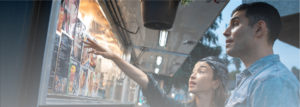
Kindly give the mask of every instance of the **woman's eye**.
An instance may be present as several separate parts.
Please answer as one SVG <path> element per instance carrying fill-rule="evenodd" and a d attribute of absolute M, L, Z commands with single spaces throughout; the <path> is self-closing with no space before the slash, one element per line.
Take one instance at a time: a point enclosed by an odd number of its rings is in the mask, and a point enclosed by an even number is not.
<path fill-rule="evenodd" d="M 199 73 L 205 73 L 205 71 L 199 71 Z"/>

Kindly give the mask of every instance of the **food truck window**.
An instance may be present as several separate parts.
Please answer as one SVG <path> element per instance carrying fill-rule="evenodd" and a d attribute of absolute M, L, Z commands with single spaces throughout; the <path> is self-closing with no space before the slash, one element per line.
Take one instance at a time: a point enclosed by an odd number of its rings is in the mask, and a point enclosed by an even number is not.
<path fill-rule="evenodd" d="M 100 56 L 88 53 L 89 49 L 85 48 L 83 41 L 85 41 L 89 38 L 110 49 L 122 57 L 126 56 L 124 53 L 124 47 L 120 42 L 120 40 L 116 32 L 112 32 L 112 28 L 101 8 L 97 0 L 62 0 L 59 6 L 55 33 L 52 35 L 54 39 L 52 43 L 54 47 L 50 50 L 52 58 L 50 68 L 47 72 L 50 72 L 48 78 L 47 92 L 45 104 L 77 104 L 94 102 L 98 104 L 112 102 L 121 102 L 122 88 L 124 88 L 124 83 L 125 76 L 113 62 Z M 130 99 L 134 99 L 137 84 L 130 80 L 126 88 L 130 88 L 128 91 Z"/>

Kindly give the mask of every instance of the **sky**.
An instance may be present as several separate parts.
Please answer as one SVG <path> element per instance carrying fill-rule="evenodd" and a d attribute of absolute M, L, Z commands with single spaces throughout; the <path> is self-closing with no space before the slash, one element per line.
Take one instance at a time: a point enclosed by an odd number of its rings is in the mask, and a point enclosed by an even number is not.
<path fill-rule="evenodd" d="M 274 54 L 278 54 L 280 56 L 280 60 L 287 66 L 287 68 L 291 70 L 292 67 L 294 66 L 300 69 L 300 51 L 299 49 L 295 47 L 285 43 L 279 40 L 277 40 L 273 46 Z M 219 41 L 218 39 L 218 43 L 222 48 L 222 56 L 226 54 L 225 49 L 226 44 L 225 43 L 225 39 L 226 39 L 223 34 L 223 31 L 224 33 L 226 27 L 225 26 L 229 24 L 231 16 L 231 12 L 238 6 L 243 2 L 240 0 L 230 0 L 230 1 L 224 9 L 223 8 L 222 15 L 222 19 L 220 23 L 219 24 L 219 28 L 214 32 L 218 35 Z M 235 70 L 235 66 L 232 64 L 230 65 L 229 66 L 229 71 L 231 71 Z M 240 70 L 244 70 L 245 68 L 244 64 L 241 64 L 242 66 Z M 230 60 L 233 57 L 229 57 Z"/>

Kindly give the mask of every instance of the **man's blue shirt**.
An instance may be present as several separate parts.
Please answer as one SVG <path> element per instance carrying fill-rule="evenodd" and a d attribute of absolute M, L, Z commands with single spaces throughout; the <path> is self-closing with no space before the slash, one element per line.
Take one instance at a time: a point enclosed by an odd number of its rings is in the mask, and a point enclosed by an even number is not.
<path fill-rule="evenodd" d="M 237 81 L 236 87 L 233 91 L 226 104 L 226 107 L 299 107 L 300 94 L 299 89 L 300 85 L 299 82 L 291 71 L 288 70 L 280 61 L 278 55 L 270 55 L 262 58 L 258 60 L 248 68 L 239 74 L 236 79 Z"/>

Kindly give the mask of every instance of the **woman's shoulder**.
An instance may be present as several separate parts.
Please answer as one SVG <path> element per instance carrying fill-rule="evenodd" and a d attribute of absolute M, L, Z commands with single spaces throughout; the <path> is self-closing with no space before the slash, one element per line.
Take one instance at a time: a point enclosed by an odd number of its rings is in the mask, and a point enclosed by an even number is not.
<path fill-rule="evenodd" d="M 196 107 L 196 105 L 195 100 L 192 100 L 185 102 L 185 107 Z"/>

